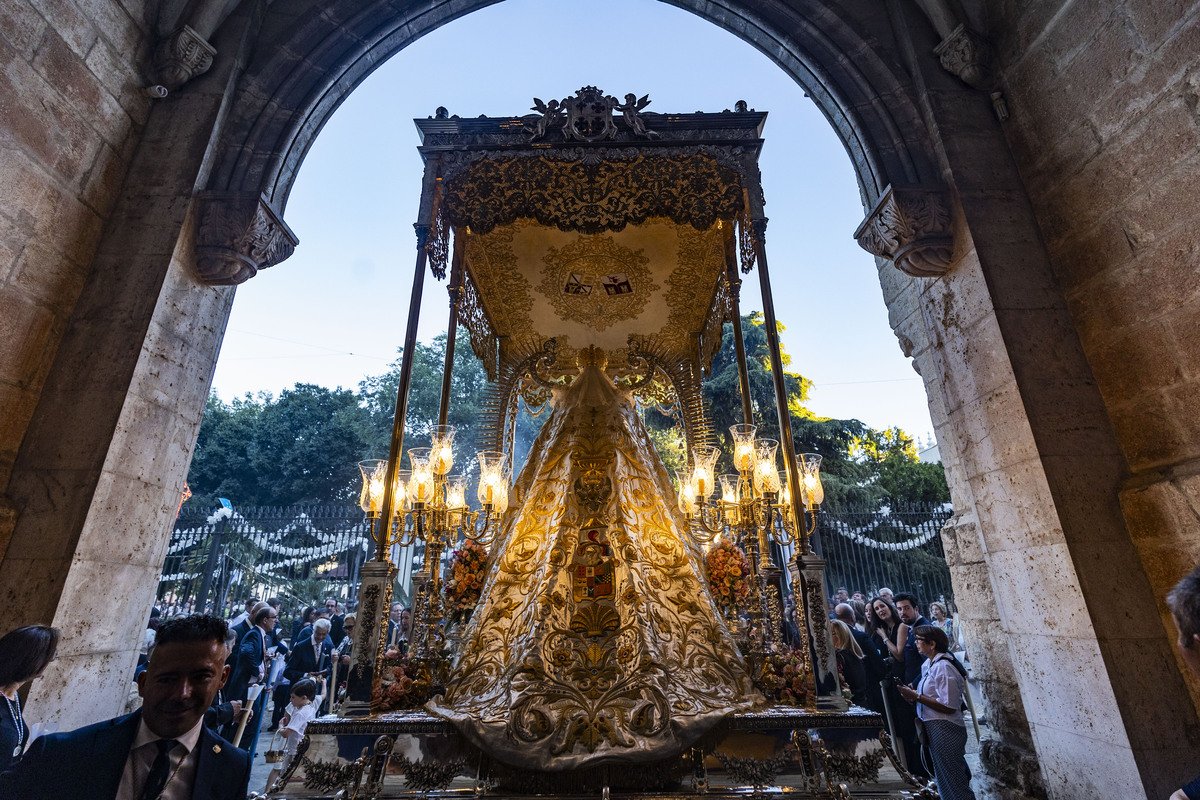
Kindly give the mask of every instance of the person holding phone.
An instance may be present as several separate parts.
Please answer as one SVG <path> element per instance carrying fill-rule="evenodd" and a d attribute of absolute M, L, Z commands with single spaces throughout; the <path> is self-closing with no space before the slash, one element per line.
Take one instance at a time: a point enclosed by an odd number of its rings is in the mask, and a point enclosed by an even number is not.
<path fill-rule="evenodd" d="M 903 698 L 914 705 L 925 734 L 939 793 L 943 800 L 976 800 L 970 785 L 970 772 L 965 760 L 967 733 L 962 709 L 965 680 L 948 653 L 949 641 L 944 631 L 932 625 L 919 625 L 914 628 L 916 647 L 923 658 L 920 682 L 916 689 L 902 685 L 897 688 Z"/>

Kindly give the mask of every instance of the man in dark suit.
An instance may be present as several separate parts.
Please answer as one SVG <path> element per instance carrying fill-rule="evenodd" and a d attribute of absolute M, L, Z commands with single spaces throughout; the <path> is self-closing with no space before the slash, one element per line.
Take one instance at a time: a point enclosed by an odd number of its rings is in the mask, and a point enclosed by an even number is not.
<path fill-rule="evenodd" d="M 894 595 L 895 606 L 900 618 L 908 627 L 908 634 L 904 647 L 903 684 L 915 688 L 921 676 L 921 665 L 926 659 L 916 648 L 915 630 L 918 626 L 931 624 L 920 613 L 918 609 L 919 602 L 917 596 L 907 592 L 901 592 Z M 909 771 L 919 778 L 931 778 L 920 757 L 920 745 L 916 731 L 916 711 L 909 703 L 899 703 L 904 708 L 892 709 L 897 719 L 897 731 L 906 731 L 911 723 L 911 734 L 904 734 Z"/>
<path fill-rule="evenodd" d="M 188 800 L 245 800 L 251 768 L 250 757 L 204 727 L 202 718 L 229 674 L 224 662 L 227 623 L 209 615 L 195 615 L 164 622 L 146 670 L 137 679 L 143 707 L 134 713 L 66 733 L 47 734 L 34 741 L 24 756 L 9 770 L 0 775 L 0 797 L 27 800 L 92 800 L 96 798 L 159 796 Z"/>
<path fill-rule="evenodd" d="M 265 603 L 258 605 L 251 619 L 253 626 L 242 638 L 238 646 L 236 664 L 231 674 L 226 698 L 247 702 L 250 685 L 266 682 L 269 678 L 270 663 L 267 659 L 267 649 L 270 645 L 270 635 L 277 623 L 278 617 L 274 609 Z M 268 693 L 264 691 L 259 696 L 251 708 L 250 721 L 239 744 L 253 757 L 256 751 L 258 735 Z M 234 737 L 236 725 L 228 725 L 224 730 L 225 736 Z"/>
<path fill-rule="evenodd" d="M 314 623 L 312 635 L 295 643 L 284 669 L 283 676 L 292 685 L 307 677 L 312 679 L 320 686 L 330 669 L 333 646 L 330 636 L 331 624 L 328 619 L 319 619 Z"/>
<path fill-rule="evenodd" d="M 338 645 L 343 637 L 344 613 L 338 614 L 338 602 L 333 598 L 328 598 L 325 605 L 331 625 L 330 635 L 334 646 Z"/>

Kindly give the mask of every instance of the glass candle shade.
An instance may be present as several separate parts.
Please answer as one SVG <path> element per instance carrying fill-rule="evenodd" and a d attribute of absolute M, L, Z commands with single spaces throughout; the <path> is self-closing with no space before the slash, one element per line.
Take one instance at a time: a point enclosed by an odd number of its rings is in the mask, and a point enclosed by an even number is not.
<path fill-rule="evenodd" d="M 679 510 L 689 517 L 693 515 L 695 510 L 694 501 L 694 495 L 691 488 L 690 479 L 686 475 L 676 472 L 675 481 L 678 499 Z"/>
<path fill-rule="evenodd" d="M 779 443 L 775 440 L 763 438 L 756 441 L 756 449 L 754 479 L 754 487 L 757 492 L 762 495 L 778 493 L 780 488 L 779 475 L 776 463 L 776 451 Z"/>
<path fill-rule="evenodd" d="M 508 461 L 505 453 L 498 451 L 479 451 L 477 455 L 479 463 L 480 477 L 477 492 L 477 498 L 481 505 L 496 507 L 500 510 L 507 508 L 508 485 Z M 502 499 L 504 507 L 499 507 Z"/>
<path fill-rule="evenodd" d="M 801 472 L 800 479 L 803 503 L 808 509 L 814 509 L 823 502 L 824 496 L 823 489 L 819 475 L 822 456 L 814 453 L 806 453 L 801 456 L 799 465 Z"/>
<path fill-rule="evenodd" d="M 435 484 L 431 458 L 432 449 L 427 447 L 409 449 L 409 455 L 412 471 L 408 487 L 408 495 L 410 500 L 414 505 L 432 502 Z"/>
<path fill-rule="evenodd" d="M 394 487 L 394 498 L 393 505 L 394 513 L 398 513 L 409 509 L 411 504 L 408 495 L 408 491 L 411 480 L 411 470 L 398 470 Z"/>
<path fill-rule="evenodd" d="M 456 431 L 455 426 L 445 425 L 437 425 L 432 432 L 431 454 L 430 458 L 433 471 L 439 477 L 448 474 L 453 465 L 453 443 Z"/>
<path fill-rule="evenodd" d="M 374 515 L 379 513 L 383 498 L 383 489 L 388 461 L 380 459 L 364 460 L 358 464 L 361 474 L 363 483 L 360 495 L 360 508 L 366 513 Z"/>
<path fill-rule="evenodd" d="M 465 509 L 466 505 L 465 494 L 466 496 L 466 476 L 462 475 L 451 475 L 446 480 L 446 492 L 445 503 L 447 508 L 453 510 L 460 510 Z"/>
<path fill-rule="evenodd" d="M 712 495 L 716 487 L 715 474 L 715 464 L 719 455 L 719 450 L 715 447 L 703 447 L 697 449 L 693 455 L 694 466 L 692 476 L 691 487 L 695 497 L 706 499 Z"/>
<path fill-rule="evenodd" d="M 755 440 L 756 426 L 751 424 L 739 424 L 729 427 L 733 440 L 733 459 L 735 468 L 742 474 L 750 473 L 754 469 L 755 459 Z"/>

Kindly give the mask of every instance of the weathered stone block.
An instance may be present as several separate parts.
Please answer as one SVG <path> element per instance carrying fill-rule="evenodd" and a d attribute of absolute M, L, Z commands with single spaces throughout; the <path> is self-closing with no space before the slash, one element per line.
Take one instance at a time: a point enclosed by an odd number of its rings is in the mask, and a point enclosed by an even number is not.
<path fill-rule="evenodd" d="M 947 413 L 952 422 L 965 405 L 979 398 L 1009 390 L 1010 396 L 1017 400 L 1010 361 L 995 316 L 988 316 L 969 329 L 957 329 L 952 325 L 948 331 L 937 330 L 941 346 L 936 354 L 943 377 L 942 393 Z M 959 455 L 966 459 L 965 451 Z M 926 313 L 935 310 L 927 308 Z"/>
<path fill-rule="evenodd" d="M 63 39 L 52 31 L 44 37 L 32 63 L 35 69 L 67 99 L 76 113 L 87 117 L 98 132 L 113 142 L 121 144 L 133 122 L 112 95 L 79 56 L 73 52 Z"/>
<path fill-rule="evenodd" d="M 0 349 L 0 380 L 23 387 L 29 387 L 37 374 L 43 354 L 51 346 L 55 320 L 53 314 L 43 306 L 31 300 L 25 293 L 14 287 L 10 286 L 0 291 L 0 340 L 7 345 Z"/>
<path fill-rule="evenodd" d="M 17 51 L 32 52 L 36 47 L 47 30 L 47 25 L 43 17 L 33 9 L 27 0 L 11 0 L 0 6 L 0 30 Z"/>
<path fill-rule="evenodd" d="M 98 36 L 98 32 L 89 14 L 85 14 L 79 6 L 70 0 L 31 0 L 32 4 L 46 19 L 56 33 L 64 39 L 78 56 L 85 57 L 94 44 Z"/>
<path fill-rule="evenodd" d="M 1078 580 L 1065 544 L 1045 544 L 1012 550 L 997 551 L 992 549 L 989 542 L 989 561 L 999 614 L 1015 647 L 1028 637 L 1051 636 L 1065 636 L 1078 637 L 1091 629 L 1090 617 L 1078 586 Z M 1088 693 L 1091 689 L 1080 682 L 1075 688 L 1077 692 Z M 1022 680 L 1022 691 L 1026 693 L 1033 690 Z M 1051 642 L 1038 642 L 1048 646 Z"/>
<path fill-rule="evenodd" d="M 1063 540 L 1063 533 L 1053 505 L 1049 500 L 1049 493 L 1042 464 L 1035 459 L 970 477 L 970 481 L 983 539 L 988 553 L 993 559 L 999 552 L 1021 552 L 1048 546 L 1058 546 Z"/>
<path fill-rule="evenodd" d="M 1193 445 L 1182 431 L 1174 407 L 1166 397 L 1160 394 L 1144 394 L 1134 402 L 1110 408 L 1114 426 L 1120 438 L 1122 449 L 1131 468 L 1135 472 L 1175 462 L 1180 454 L 1189 452 Z"/>

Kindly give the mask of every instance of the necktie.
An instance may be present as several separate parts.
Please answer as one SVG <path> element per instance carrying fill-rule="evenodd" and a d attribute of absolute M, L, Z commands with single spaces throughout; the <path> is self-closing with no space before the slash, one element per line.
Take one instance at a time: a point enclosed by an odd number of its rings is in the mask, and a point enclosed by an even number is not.
<path fill-rule="evenodd" d="M 170 764 L 169 753 L 179 743 L 175 740 L 161 740 L 155 742 L 158 751 L 147 777 L 147 782 L 139 800 L 158 800 L 168 781 L 170 772 L 169 768 Z"/>

